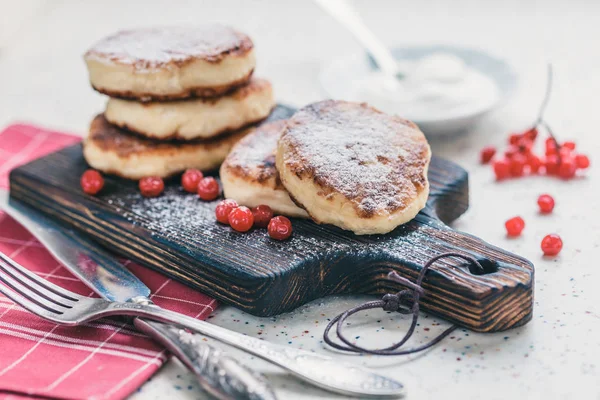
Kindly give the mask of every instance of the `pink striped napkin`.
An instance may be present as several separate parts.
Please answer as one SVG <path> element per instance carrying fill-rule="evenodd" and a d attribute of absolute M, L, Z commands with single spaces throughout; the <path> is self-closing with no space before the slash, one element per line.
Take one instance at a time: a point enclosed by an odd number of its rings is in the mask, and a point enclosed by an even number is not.
<path fill-rule="evenodd" d="M 120 399 L 125 397 L 147 380 L 167 359 L 166 351 L 143 335 L 134 331 L 130 325 L 119 321 L 103 320 L 76 327 L 63 327 L 43 320 L 22 309 L 0 294 L 0 399 L 35 397 L 39 396 L 70 399 Z M 84 295 L 94 296 L 90 289 L 80 282 L 61 265 L 23 228 L 0 210 L 0 251 L 26 267 L 54 283 Z M 8 188 L 8 173 L 13 167 L 80 141 L 77 137 L 28 125 L 17 124 L 10 126 L 0 133 L 0 188 Z M 153 291 L 152 299 L 159 305 L 203 320 L 213 311 L 216 304 L 215 300 L 171 280 L 160 274 L 125 260 L 125 265 L 144 281 Z"/>

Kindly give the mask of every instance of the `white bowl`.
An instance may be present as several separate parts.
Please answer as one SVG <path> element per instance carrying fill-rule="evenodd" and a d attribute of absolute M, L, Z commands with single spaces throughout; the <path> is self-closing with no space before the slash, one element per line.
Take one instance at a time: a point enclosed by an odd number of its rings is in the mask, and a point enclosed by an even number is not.
<path fill-rule="evenodd" d="M 486 114 L 506 101 L 513 93 L 517 86 L 517 75 L 505 61 L 479 50 L 443 45 L 433 45 L 392 49 L 392 54 L 399 60 L 415 60 L 434 53 L 450 53 L 462 59 L 465 64 L 489 77 L 497 86 L 500 94 L 497 101 L 485 108 L 481 108 L 468 113 L 458 113 L 440 118 L 434 117 L 413 121 L 428 135 L 443 135 L 463 131 L 475 123 Z M 354 90 L 350 83 L 355 79 L 366 75 L 375 68 L 375 64 L 365 52 L 346 56 L 335 60 L 326 65 L 319 74 L 319 82 L 327 97 L 335 99 L 354 100 Z"/>

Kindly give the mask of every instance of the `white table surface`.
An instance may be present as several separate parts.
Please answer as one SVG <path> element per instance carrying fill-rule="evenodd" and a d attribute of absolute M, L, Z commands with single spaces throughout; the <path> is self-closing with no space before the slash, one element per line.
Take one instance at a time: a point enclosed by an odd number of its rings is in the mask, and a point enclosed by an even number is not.
<path fill-rule="evenodd" d="M 600 303 L 598 254 L 600 227 L 599 192 L 597 166 L 600 143 L 599 125 L 600 57 L 600 3 L 592 1 L 452 1 L 360 1 L 355 2 L 365 20 L 389 45 L 445 43 L 483 48 L 510 61 L 521 76 L 521 88 L 511 102 L 460 137 L 431 141 L 435 153 L 458 162 L 470 172 L 471 209 L 453 225 L 530 259 L 536 266 L 534 319 L 524 327 L 493 335 L 461 331 L 428 352 L 417 357 L 382 358 L 333 355 L 368 365 L 405 382 L 411 399 L 461 398 L 600 399 L 599 359 Z M 317 82 L 318 70 L 327 59 L 359 49 L 351 37 L 310 2 L 296 1 L 12 1 L 0 0 L 0 126 L 15 121 L 26 121 L 83 134 L 92 116 L 103 108 L 105 99 L 90 89 L 81 55 L 94 40 L 124 27 L 221 21 L 235 26 L 252 36 L 258 48 L 258 74 L 272 79 L 279 100 L 297 106 L 323 98 Z M 572 139 L 591 156 L 593 165 L 586 178 L 565 182 L 540 176 L 495 184 L 490 168 L 478 166 L 478 151 L 484 144 L 502 145 L 508 132 L 526 127 L 533 119 L 545 87 L 545 62 L 554 63 L 556 84 L 546 117 L 561 139 Z M 273 318 L 258 318 L 222 306 L 210 322 L 275 342 L 331 354 L 320 342 L 325 319 L 362 300 L 356 297 L 319 300 L 292 313 Z M 134 395 L 134 399 L 205 398 L 190 375 L 178 363 L 172 361 Z M 381 345 L 396 339 L 407 322 L 402 316 L 374 312 L 357 320 L 351 327 L 360 344 Z M 231 354 L 268 375 L 281 399 L 340 398 L 298 383 L 280 370 L 235 352 Z M 542 237 L 551 231 L 561 234 L 566 245 L 558 258 L 544 259 L 538 247 Z M 511 241 L 505 237 L 503 221 L 519 213 L 528 224 L 522 237 Z M 536 197 L 544 191 L 553 194 L 558 202 L 554 214 L 542 217 L 536 213 Z M 419 343 L 448 325 L 430 326 L 435 320 L 424 315 L 413 342 Z"/>

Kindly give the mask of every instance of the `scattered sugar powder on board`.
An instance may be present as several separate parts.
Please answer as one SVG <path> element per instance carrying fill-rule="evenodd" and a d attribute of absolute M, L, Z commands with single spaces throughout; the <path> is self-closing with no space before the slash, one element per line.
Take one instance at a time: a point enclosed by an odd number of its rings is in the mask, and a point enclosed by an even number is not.
<path fill-rule="evenodd" d="M 145 198 L 138 193 L 133 193 L 113 199 L 114 204 L 122 209 L 121 215 L 131 221 L 137 221 L 137 224 L 153 232 L 175 239 L 184 232 L 192 230 L 205 235 L 212 233 L 206 221 L 214 219 L 214 208 L 216 204 L 203 203 L 194 195 L 189 195 L 176 188 L 169 188 L 161 196 L 154 198 Z"/>
<path fill-rule="evenodd" d="M 107 198 L 107 202 L 120 210 L 119 214 L 131 224 L 133 229 L 140 229 L 148 231 L 158 239 L 189 246 L 191 251 L 193 246 L 199 242 L 194 239 L 201 237 L 203 243 L 229 243 L 233 251 L 252 255 L 260 265 L 263 252 L 281 255 L 280 260 L 291 265 L 313 259 L 323 260 L 323 256 L 341 254 L 360 260 L 372 259 L 374 253 L 380 253 L 395 258 L 403 258 L 408 248 L 412 254 L 417 246 L 424 251 L 430 251 L 422 245 L 428 242 L 422 231 L 414 231 L 408 226 L 402 226 L 390 234 L 382 235 L 365 236 L 358 238 L 350 233 L 334 227 L 324 226 L 320 229 L 315 229 L 315 223 L 307 220 L 292 219 L 294 232 L 290 240 L 278 241 L 269 237 L 266 229 L 255 228 L 246 233 L 238 233 L 228 226 L 217 223 L 214 211 L 220 199 L 212 202 L 201 201 L 196 195 L 184 192 L 179 186 L 170 184 L 162 195 L 156 198 L 144 198 L 136 191 Z M 310 228 L 310 234 L 304 233 Z"/>
<path fill-rule="evenodd" d="M 284 253 L 296 260 L 316 257 L 321 251 L 324 245 L 323 238 L 303 235 L 296 229 L 303 224 L 312 224 L 312 222 L 293 220 L 294 233 L 290 239 L 285 241 L 278 241 L 270 238 L 266 229 L 253 228 L 250 232 L 242 233 L 235 232 L 228 226 L 218 223 L 214 213 L 216 205 L 221 199 L 211 202 L 204 202 L 195 195 L 186 193 L 175 187 L 168 187 L 162 195 L 156 198 L 145 198 L 138 193 L 131 193 L 109 199 L 108 202 L 119 208 L 121 216 L 134 225 L 164 237 L 169 240 L 183 242 L 196 235 L 201 235 L 205 237 L 228 237 L 240 245 L 247 244 L 258 248 L 268 244 L 270 249 Z M 353 246 L 349 243 L 334 241 L 328 241 L 327 248 L 332 251 L 351 251 Z"/>

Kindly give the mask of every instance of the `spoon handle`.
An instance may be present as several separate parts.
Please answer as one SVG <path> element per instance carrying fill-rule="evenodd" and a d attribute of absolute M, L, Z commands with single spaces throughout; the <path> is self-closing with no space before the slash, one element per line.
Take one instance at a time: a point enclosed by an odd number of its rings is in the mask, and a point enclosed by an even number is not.
<path fill-rule="evenodd" d="M 223 400 L 277 400 L 265 377 L 241 364 L 236 360 L 226 355 L 222 351 L 203 342 L 199 335 L 193 334 L 169 324 L 163 324 L 158 322 L 136 318 L 133 323 L 139 330 L 148 334 L 159 341 L 166 347 L 195 374 L 202 388 L 216 399 Z"/>
<path fill-rule="evenodd" d="M 380 69 L 385 73 L 391 76 L 395 76 L 397 72 L 396 60 L 388 49 L 364 23 L 355 9 L 345 0 L 314 0 L 318 5 L 336 19 L 340 23 L 345 26 L 366 49 L 374 59 Z"/>
<path fill-rule="evenodd" d="M 327 390 L 352 397 L 395 398 L 404 396 L 405 392 L 404 387 L 401 383 L 362 366 L 346 362 L 312 352 L 273 343 L 248 336 L 153 305 L 150 300 L 140 298 L 140 302 L 113 302 L 109 303 L 94 316 L 129 315 L 143 317 L 157 321 L 175 324 L 184 327 L 232 346 L 270 362 L 281 367 L 304 381 Z"/>

